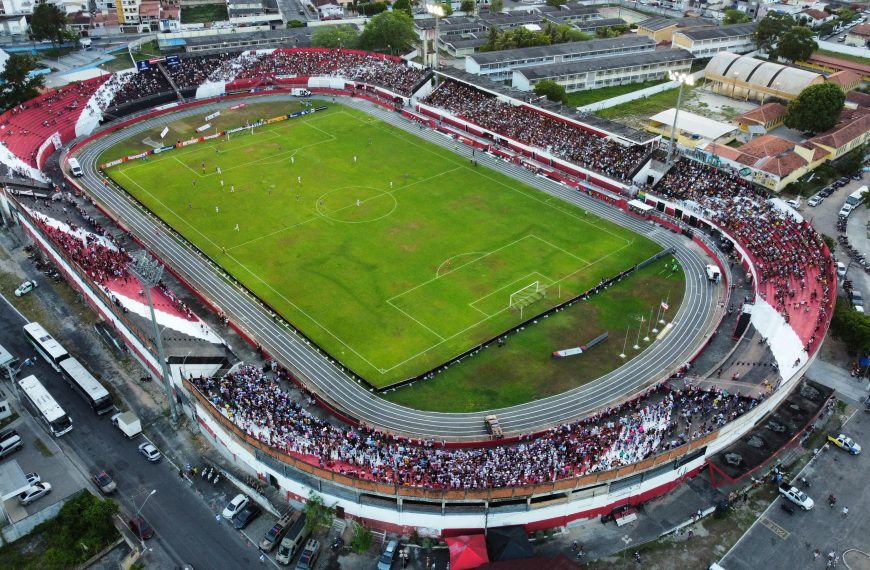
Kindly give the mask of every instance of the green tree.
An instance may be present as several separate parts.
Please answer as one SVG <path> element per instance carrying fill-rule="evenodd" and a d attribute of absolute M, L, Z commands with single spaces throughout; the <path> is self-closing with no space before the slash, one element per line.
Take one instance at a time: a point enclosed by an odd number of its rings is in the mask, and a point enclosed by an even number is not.
<path fill-rule="evenodd" d="M 308 499 L 302 509 L 306 516 L 305 527 L 312 532 L 322 526 L 329 526 L 332 522 L 334 514 L 334 507 L 327 507 L 324 503 L 322 497 L 311 490 Z"/>
<path fill-rule="evenodd" d="M 460 4 L 460 11 L 466 14 L 470 14 L 474 12 L 475 8 L 475 0 L 462 0 Z"/>
<path fill-rule="evenodd" d="M 373 51 L 392 51 L 402 53 L 414 42 L 417 36 L 414 30 L 412 18 L 403 12 L 392 11 L 380 14 L 372 18 L 366 25 L 359 39 L 359 44 L 361 48 Z"/>
<path fill-rule="evenodd" d="M 438 5 L 440 6 L 443 12 L 443 17 L 447 17 L 453 14 L 453 11 L 451 3 L 439 3 Z"/>
<path fill-rule="evenodd" d="M 0 108 L 7 109 L 34 98 L 39 94 L 39 89 L 44 86 L 44 76 L 40 75 L 30 76 L 30 72 L 38 68 L 37 60 L 29 54 L 17 53 L 12 53 L 6 62 L 5 67 L 0 74 Z"/>
<path fill-rule="evenodd" d="M 36 6 L 31 17 L 30 26 L 30 32 L 33 38 L 39 41 L 48 40 L 55 46 L 62 44 L 68 37 L 66 26 L 67 22 L 66 14 L 59 8 L 55 5 L 46 3 L 45 0 L 41 0 Z"/>
<path fill-rule="evenodd" d="M 777 12 L 769 12 L 758 24 L 754 35 L 755 43 L 759 49 L 770 52 L 776 44 L 782 34 L 796 25 L 793 18 L 789 15 Z"/>
<path fill-rule="evenodd" d="M 367 16 L 374 16 L 384 12 L 387 10 L 387 5 L 383 2 L 375 2 L 373 3 L 369 2 L 358 5 L 358 11 L 362 13 Z"/>
<path fill-rule="evenodd" d="M 855 12 L 848 8 L 841 8 L 837 13 L 837 19 L 841 22 L 845 23 L 851 21 L 855 16 Z"/>
<path fill-rule="evenodd" d="M 618 37 L 623 33 L 615 27 L 609 27 L 605 26 L 596 29 L 595 34 L 597 38 L 613 38 Z"/>
<path fill-rule="evenodd" d="M 870 316 L 855 311 L 849 304 L 847 300 L 838 299 L 835 308 L 831 324 L 831 330 L 834 335 L 845 343 L 849 351 L 854 353 L 865 354 L 870 350 Z"/>
<path fill-rule="evenodd" d="M 750 22 L 752 18 L 747 14 L 736 9 L 725 9 L 724 14 L 723 25 L 737 24 L 740 23 Z"/>
<path fill-rule="evenodd" d="M 554 7 L 558 7 L 562 5 L 563 4 L 567 3 L 567 0 L 546 0 L 546 5 L 549 6 Z"/>
<path fill-rule="evenodd" d="M 490 13 L 496 13 L 501 12 L 504 8 L 504 0 L 490 0 Z"/>
<path fill-rule="evenodd" d="M 372 534 L 371 530 L 362 525 L 354 522 L 354 531 L 350 546 L 353 551 L 359 554 L 367 552 L 371 546 L 372 542 Z"/>
<path fill-rule="evenodd" d="M 410 0 L 396 0 L 392 5 L 393 11 L 401 11 L 406 13 L 410 16 L 412 16 L 412 6 Z"/>
<path fill-rule="evenodd" d="M 352 49 L 357 47 L 359 40 L 359 33 L 355 27 L 350 25 L 339 25 L 337 26 L 321 26 L 316 28 L 311 37 L 311 45 L 315 47 L 338 48 Z"/>
<path fill-rule="evenodd" d="M 290 28 L 297 28 L 306 27 L 306 23 L 302 21 L 297 19 L 292 19 L 294 20 L 289 20 L 287 23 L 287 27 Z"/>
<path fill-rule="evenodd" d="M 542 80 L 535 85 L 534 89 L 534 93 L 539 96 L 546 96 L 550 101 L 562 103 L 566 100 L 566 92 L 564 87 L 552 80 Z"/>
<path fill-rule="evenodd" d="M 782 34 L 774 51 L 775 55 L 783 58 L 792 62 L 805 60 L 810 57 L 815 50 L 819 47 L 813 37 L 813 32 L 808 28 L 796 26 Z"/>
<path fill-rule="evenodd" d="M 807 87 L 795 99 L 789 102 L 785 125 L 791 128 L 812 134 L 828 130 L 836 124 L 845 102 L 845 95 L 839 87 L 831 83 L 823 83 Z"/>

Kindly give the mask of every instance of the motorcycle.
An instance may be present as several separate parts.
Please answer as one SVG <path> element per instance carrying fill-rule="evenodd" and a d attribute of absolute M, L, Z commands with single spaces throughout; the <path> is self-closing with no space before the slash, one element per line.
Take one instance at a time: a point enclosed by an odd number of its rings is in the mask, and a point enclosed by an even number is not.
<path fill-rule="evenodd" d="M 339 549 L 344 546 L 344 540 L 340 537 L 342 536 L 337 536 L 339 537 L 336 537 L 332 544 L 331 548 L 333 551 Z"/>

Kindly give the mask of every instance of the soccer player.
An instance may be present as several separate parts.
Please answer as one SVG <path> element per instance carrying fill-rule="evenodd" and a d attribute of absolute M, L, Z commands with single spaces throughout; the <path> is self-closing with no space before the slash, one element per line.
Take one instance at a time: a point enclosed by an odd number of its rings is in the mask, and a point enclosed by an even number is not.
<path fill-rule="evenodd" d="M 236 231 L 240 231 L 239 229 L 239 225 L 238 222 L 235 226 L 234 230 Z"/>
<path fill-rule="evenodd" d="M 301 176 L 297 176 L 297 181 L 300 185 L 302 181 L 302 177 Z"/>
<path fill-rule="evenodd" d="M 220 211 L 218 206 L 215 206 L 215 212 L 217 213 L 221 212 Z"/>

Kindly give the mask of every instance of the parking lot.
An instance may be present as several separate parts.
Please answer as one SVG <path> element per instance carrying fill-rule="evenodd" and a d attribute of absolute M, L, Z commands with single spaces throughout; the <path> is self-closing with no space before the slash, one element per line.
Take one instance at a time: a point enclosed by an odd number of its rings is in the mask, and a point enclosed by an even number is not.
<path fill-rule="evenodd" d="M 784 498 L 778 497 L 719 564 L 730 570 L 825 568 L 827 554 L 834 552 L 841 560 L 846 559 L 852 568 L 870 568 L 870 558 L 855 551 L 870 552 L 870 521 L 866 515 L 870 510 L 870 488 L 865 484 L 864 476 L 870 469 L 870 459 L 865 451 L 858 455 L 852 455 L 828 443 L 799 475 L 809 480 L 810 487 L 798 484 L 816 503 L 815 508 L 806 512 L 795 507 L 793 514 L 783 509 Z M 870 413 L 852 407 L 853 415 L 841 430 L 865 447 L 870 440 Z M 832 494 L 838 499 L 834 508 L 828 506 L 827 497 Z M 813 556 L 817 548 L 822 554 L 818 559 Z M 843 514 L 842 507 L 848 507 L 848 515 Z"/>
<path fill-rule="evenodd" d="M 86 476 L 76 470 L 57 444 L 30 416 L 26 411 L 21 410 L 16 398 L 10 391 L 8 382 L 4 382 L 0 388 L 0 399 L 7 399 L 19 415 L 17 419 L 6 427 L 17 431 L 23 442 L 23 448 L 1 460 L 4 465 L 17 463 L 23 473 L 37 473 L 43 482 L 48 482 L 51 486 L 50 493 L 23 507 L 19 502 L 17 496 L 7 499 L 3 506 L 13 524 L 21 521 L 33 514 L 75 493 L 86 486 Z"/>

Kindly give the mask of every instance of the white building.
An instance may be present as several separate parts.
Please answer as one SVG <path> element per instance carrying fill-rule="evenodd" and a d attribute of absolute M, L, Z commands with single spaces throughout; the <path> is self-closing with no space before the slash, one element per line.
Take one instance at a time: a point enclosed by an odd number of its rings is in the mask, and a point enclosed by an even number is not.
<path fill-rule="evenodd" d="M 34 8 L 36 4 L 36 0 L 0 0 L 0 15 L 5 16 L 19 15 L 23 14 L 25 15 L 32 14 Z"/>
<path fill-rule="evenodd" d="M 747 53 L 756 49 L 754 35 L 757 26 L 755 22 L 714 27 L 692 28 L 674 32 L 672 45 L 689 51 L 697 58 L 709 57 L 721 51 L 728 51 L 734 53 Z"/>
<path fill-rule="evenodd" d="M 684 49 L 670 49 L 621 55 L 568 62 L 520 68 L 513 71 L 512 82 L 514 88 L 525 91 L 533 90 L 537 83 L 544 80 L 552 80 L 563 86 L 567 92 L 571 92 L 663 79 L 670 71 L 690 73 L 693 55 Z"/>
<path fill-rule="evenodd" d="M 24 15 L 18 15 L 14 16 L 0 16 L 0 37 L 10 38 L 11 37 L 22 36 L 26 34 L 28 29 L 28 24 Z"/>
<path fill-rule="evenodd" d="M 643 36 L 627 36 L 616 38 L 585 41 L 490 52 L 476 53 L 465 58 L 465 69 L 468 73 L 485 76 L 496 81 L 511 80 L 513 69 L 547 64 L 571 62 L 589 58 L 614 56 L 637 52 L 654 51 L 656 44 L 654 40 Z"/>

